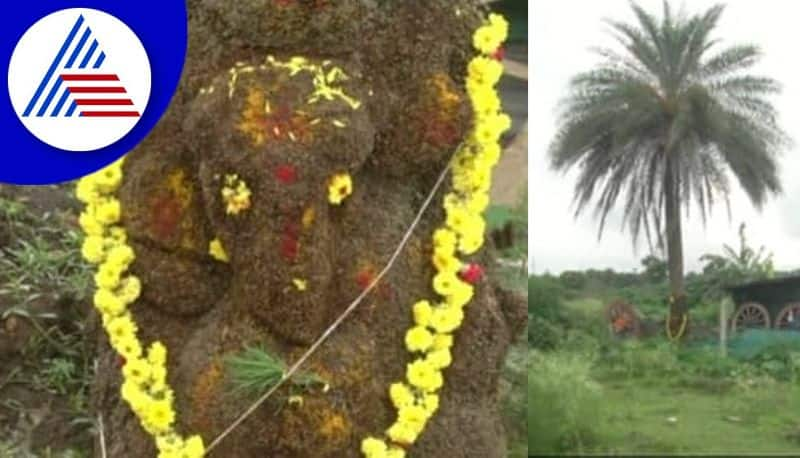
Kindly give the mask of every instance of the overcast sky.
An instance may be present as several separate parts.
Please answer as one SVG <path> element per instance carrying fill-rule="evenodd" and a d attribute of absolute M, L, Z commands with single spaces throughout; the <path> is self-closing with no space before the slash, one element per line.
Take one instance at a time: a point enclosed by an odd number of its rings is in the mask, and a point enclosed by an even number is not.
<path fill-rule="evenodd" d="M 593 268 L 612 268 L 616 270 L 631 270 L 640 267 L 640 259 L 649 253 L 645 242 L 641 243 L 638 252 L 634 252 L 629 234 L 621 232 L 619 212 L 606 229 L 601 242 L 597 241 L 597 223 L 590 210 L 577 219 L 573 218 L 572 194 L 576 173 L 563 174 L 552 171 L 547 160 L 547 148 L 555 132 L 556 104 L 564 94 L 570 77 L 593 66 L 599 59 L 588 50 L 592 46 L 613 44 L 603 19 L 611 18 L 634 22 L 628 0 L 533 0 L 531 13 L 530 108 L 529 196 L 530 202 L 529 251 L 535 272 L 559 273 L 563 270 Z M 698 259 L 703 253 L 720 251 L 723 244 L 738 244 L 738 223 L 746 221 L 748 240 L 757 247 L 763 245 L 773 252 L 777 269 L 794 269 L 800 267 L 800 148 L 794 147 L 780 158 L 785 194 L 770 201 L 759 214 L 753 207 L 734 181 L 730 221 L 724 206 L 716 207 L 705 229 L 696 212 L 683 222 L 684 256 L 687 270 L 698 270 L 701 264 Z M 784 92 L 774 99 L 784 128 L 800 146 L 800 28 L 797 21 L 797 2 L 756 0 L 728 0 L 716 33 L 722 45 L 752 43 L 761 47 L 765 57 L 753 68 L 752 73 L 770 76 L 783 84 Z M 701 11 L 719 2 L 707 0 L 672 1 L 673 9 L 683 6 L 691 13 Z M 661 0 L 638 0 L 639 4 L 650 11 L 661 12 Z"/>

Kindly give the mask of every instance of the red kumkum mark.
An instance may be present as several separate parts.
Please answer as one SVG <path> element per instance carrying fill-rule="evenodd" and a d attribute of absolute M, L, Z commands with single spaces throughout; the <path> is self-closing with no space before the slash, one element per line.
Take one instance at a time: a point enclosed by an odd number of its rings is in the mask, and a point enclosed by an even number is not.
<path fill-rule="evenodd" d="M 287 185 L 291 185 L 297 181 L 298 175 L 296 168 L 290 164 L 284 164 L 279 166 L 275 169 L 274 174 L 275 178 L 281 183 Z"/>
<path fill-rule="evenodd" d="M 175 234 L 182 215 L 182 209 L 180 204 L 174 196 L 163 196 L 158 198 L 152 207 L 150 218 L 150 224 L 152 232 L 161 240 L 167 240 L 172 238 Z"/>
<path fill-rule="evenodd" d="M 300 243 L 299 242 L 299 227 L 296 223 L 290 222 L 284 226 L 284 233 L 282 239 L 280 248 L 281 254 L 287 261 L 294 262 L 297 258 L 299 254 Z"/>

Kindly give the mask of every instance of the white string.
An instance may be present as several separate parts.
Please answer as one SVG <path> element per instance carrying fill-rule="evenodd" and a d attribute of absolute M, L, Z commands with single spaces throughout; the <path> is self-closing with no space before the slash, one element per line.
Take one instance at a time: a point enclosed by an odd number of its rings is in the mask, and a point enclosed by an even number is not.
<path fill-rule="evenodd" d="M 444 168 L 416 216 L 401 240 L 395 251 L 383 269 L 361 293 L 309 348 L 283 375 L 280 380 L 246 410 L 227 428 L 212 441 L 206 449 L 206 453 L 210 452 L 227 436 L 234 430 L 274 393 L 280 387 L 298 371 L 300 367 L 341 324 L 356 308 L 393 266 L 438 191 L 451 167 L 451 161 L 448 161 L 448 165 Z"/>
<path fill-rule="evenodd" d="M 98 426 L 100 439 L 101 457 L 105 458 L 107 457 L 106 446 L 105 435 L 105 431 L 102 414 L 98 415 Z"/>

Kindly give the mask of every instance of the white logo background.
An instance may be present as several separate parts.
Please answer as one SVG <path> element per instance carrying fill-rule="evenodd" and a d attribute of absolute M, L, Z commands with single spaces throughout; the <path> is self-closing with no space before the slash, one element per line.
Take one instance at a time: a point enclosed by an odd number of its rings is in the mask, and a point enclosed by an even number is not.
<path fill-rule="evenodd" d="M 9 94 L 16 113 L 20 120 L 30 132 L 42 141 L 56 148 L 71 151 L 92 151 L 111 145 L 126 135 L 139 121 L 140 117 L 80 117 L 80 106 L 72 117 L 50 116 L 55 100 L 42 118 L 35 116 L 60 73 L 81 74 L 117 74 L 120 80 L 116 82 L 91 82 L 93 86 L 113 85 L 125 87 L 127 94 L 109 94 L 106 98 L 123 97 L 131 99 L 134 105 L 119 108 L 127 110 L 136 110 L 140 115 L 145 112 L 151 89 L 151 69 L 145 49 L 138 37 L 128 26 L 110 14 L 97 10 L 85 8 L 72 8 L 58 11 L 42 18 L 29 28 L 16 45 L 9 64 L 8 83 Z M 106 55 L 101 68 L 93 70 L 90 65 L 83 69 L 74 68 L 65 70 L 63 63 L 72 53 L 87 25 L 91 30 L 91 37 L 78 58 L 80 62 L 92 39 L 98 40 L 98 53 L 101 49 Z M 29 116 L 22 116 L 25 110 L 80 15 L 86 20 L 66 53 Z M 73 84 L 63 82 L 61 87 Z"/>

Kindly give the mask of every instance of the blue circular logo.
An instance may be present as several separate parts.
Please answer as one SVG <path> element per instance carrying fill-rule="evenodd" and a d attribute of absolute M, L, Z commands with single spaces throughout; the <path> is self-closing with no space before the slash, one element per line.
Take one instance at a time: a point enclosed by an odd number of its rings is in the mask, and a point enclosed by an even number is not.
<path fill-rule="evenodd" d="M 50 184 L 74 179 L 96 171 L 127 153 L 145 137 L 164 113 L 178 85 L 186 53 L 187 31 L 186 5 L 184 1 L 151 1 L 127 2 L 89 1 L 77 6 L 63 2 L 35 2 L 19 7 L 1 20 L 5 69 L 7 76 L 7 95 L 0 103 L 0 121 L 6 142 L 0 153 L 0 182 L 16 184 Z"/>

